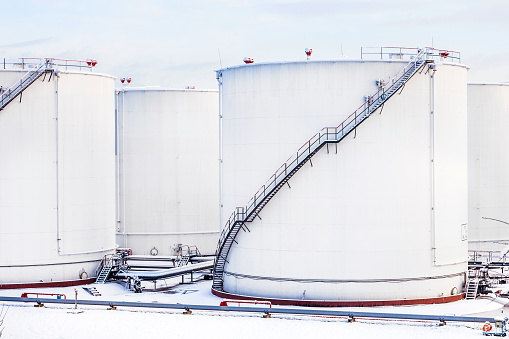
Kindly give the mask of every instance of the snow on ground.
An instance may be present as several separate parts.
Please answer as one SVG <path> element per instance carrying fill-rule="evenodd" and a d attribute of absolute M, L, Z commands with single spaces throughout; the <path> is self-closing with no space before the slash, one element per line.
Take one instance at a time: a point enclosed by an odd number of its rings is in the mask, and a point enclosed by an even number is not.
<path fill-rule="evenodd" d="M 194 312 L 190 315 L 172 312 L 148 312 L 119 310 L 113 311 L 94 309 L 87 309 L 82 313 L 77 314 L 69 313 L 69 309 L 51 307 L 37 308 L 27 307 L 10 307 L 5 320 L 5 329 L 2 339 L 17 338 L 158 338 L 267 338 L 333 338 L 337 337 L 360 338 L 376 337 L 381 338 L 428 338 L 445 335 L 449 338 L 481 338 L 480 330 L 465 326 L 449 325 L 439 327 L 434 324 L 419 323 L 411 324 L 389 322 L 385 323 L 369 323 L 361 321 L 349 323 L 344 319 L 322 319 L 299 317 L 300 320 L 277 317 L 264 319 L 259 316 L 245 316 L 217 314 L 206 312 Z"/>
<path fill-rule="evenodd" d="M 181 310 L 126 308 L 120 307 L 116 310 L 107 310 L 105 306 L 78 306 L 79 313 L 72 313 L 73 305 L 48 304 L 39 308 L 33 307 L 33 303 L 2 303 L 9 306 L 4 322 L 5 327 L 2 338 L 105 338 L 148 338 L 152 337 L 185 338 L 279 338 L 283 337 L 304 338 L 322 337 L 327 338 L 345 337 L 360 338 L 427 338 L 439 336 L 449 338 L 482 338 L 481 323 L 449 323 L 445 326 L 440 326 L 435 322 L 356 319 L 355 323 L 348 323 L 346 318 L 312 316 L 274 315 L 269 319 L 262 318 L 260 314 L 254 314 L 231 312 L 193 311 L 191 315 L 184 315 Z M 79 299 L 139 301 L 146 302 L 219 305 L 222 299 L 214 296 L 210 292 L 211 281 L 202 281 L 192 284 L 178 285 L 165 292 L 146 292 L 138 294 L 125 290 L 123 286 L 115 283 L 85 285 L 85 287 L 96 287 L 103 296 L 95 297 L 84 290 L 82 286 L 76 287 Z M 401 313 L 451 315 L 473 315 L 479 313 L 501 313 L 506 299 L 487 299 L 465 300 L 446 304 L 387 307 L 353 308 L 341 308 L 341 310 L 366 311 L 385 313 Z M 11 290 L 0 290 L 1 296 L 20 296 L 22 292 L 65 293 L 68 299 L 74 299 L 74 287 L 58 288 Z"/>

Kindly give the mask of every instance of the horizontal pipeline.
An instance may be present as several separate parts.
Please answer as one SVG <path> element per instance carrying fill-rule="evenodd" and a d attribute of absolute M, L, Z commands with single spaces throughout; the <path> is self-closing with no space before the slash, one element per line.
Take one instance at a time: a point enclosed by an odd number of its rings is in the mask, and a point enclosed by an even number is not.
<path fill-rule="evenodd" d="M 401 314 L 365 312 L 355 312 L 345 311 L 309 309 L 269 308 L 245 307 L 218 306 L 206 305 L 167 304 L 154 302 L 150 303 L 117 301 L 91 300 L 78 300 L 78 305 L 87 305 L 115 307 L 131 307 L 154 308 L 210 311 L 229 311 L 259 313 L 305 315 L 314 315 L 344 317 L 363 318 L 393 319 L 408 320 L 426 320 L 442 322 L 472 322 L 483 323 L 487 321 L 492 323 L 496 322 L 494 318 L 482 317 L 471 317 L 444 315 Z M 74 305 L 76 300 L 68 299 L 54 299 L 34 298 L 6 297 L 0 296 L 0 301 L 9 302 L 14 302 L 35 303 L 42 304 L 46 303 L 65 304 Z"/>

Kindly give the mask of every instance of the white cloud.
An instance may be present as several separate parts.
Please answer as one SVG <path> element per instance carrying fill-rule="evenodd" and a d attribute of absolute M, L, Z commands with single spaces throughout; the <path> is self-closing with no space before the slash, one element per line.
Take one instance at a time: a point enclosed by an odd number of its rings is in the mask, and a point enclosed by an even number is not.
<path fill-rule="evenodd" d="M 312 47 L 316 58 L 339 58 L 341 43 L 345 54 L 358 58 L 361 46 L 399 45 L 412 47 L 430 45 L 433 38 L 436 47 L 461 50 L 464 60 L 472 62 L 470 74 L 493 74 L 489 55 L 503 56 L 509 54 L 509 46 L 502 40 L 509 28 L 509 24 L 505 17 L 509 9 L 509 3 L 504 0 L 475 1 L 471 0 L 432 0 L 424 1 L 404 0 L 370 1 L 294 0 L 255 0 L 139 1 L 108 1 L 90 0 L 85 3 L 72 1 L 43 2 L 23 0 L 4 4 L 1 26 L 5 32 L 0 49 L 0 57 L 14 58 L 24 56 L 61 57 L 85 59 L 94 58 L 99 60 L 98 70 L 117 76 L 128 73 L 135 74 L 141 85 L 159 85 L 173 87 L 183 87 L 191 77 L 205 87 L 216 88 L 213 70 L 219 67 L 218 47 L 221 53 L 223 67 L 240 63 L 244 56 L 254 57 L 256 61 L 303 60 L 305 47 Z M 497 72 L 500 81 L 508 81 L 507 72 Z M 497 66 L 506 70 L 505 62 Z"/>

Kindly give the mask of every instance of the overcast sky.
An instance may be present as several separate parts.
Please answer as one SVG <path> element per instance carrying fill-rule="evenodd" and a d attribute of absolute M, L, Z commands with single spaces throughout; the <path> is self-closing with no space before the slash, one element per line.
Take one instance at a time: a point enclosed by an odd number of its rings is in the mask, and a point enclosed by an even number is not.
<path fill-rule="evenodd" d="M 463 63 L 471 67 L 469 82 L 509 82 L 509 0 L 428 0 L 424 1 L 404 0 L 319 0 L 315 1 L 297 0 L 168 0 L 78 1 L 58 0 L 39 1 L 3 1 L 0 7 L 0 58 L 14 59 L 20 57 L 48 57 L 74 59 L 96 58 L 99 62 L 96 71 L 120 77 L 131 76 L 135 86 L 159 86 L 171 88 L 182 88 L 187 85 L 213 89 L 217 87 L 213 70 L 242 63 L 243 57 L 252 57 L 258 62 L 305 60 L 304 48 L 313 48 L 312 59 L 338 59 L 341 55 L 341 45 L 344 54 L 350 58 L 360 58 L 360 46 L 426 46 L 461 51 Z"/>

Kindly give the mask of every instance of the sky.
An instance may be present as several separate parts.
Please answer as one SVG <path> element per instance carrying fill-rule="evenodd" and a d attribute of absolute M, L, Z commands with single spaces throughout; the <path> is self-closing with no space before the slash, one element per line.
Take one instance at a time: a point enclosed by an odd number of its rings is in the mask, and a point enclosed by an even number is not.
<path fill-rule="evenodd" d="M 89 58 L 99 60 L 95 71 L 119 77 L 132 77 L 132 86 L 160 86 L 166 88 L 182 88 L 191 85 L 201 89 L 217 89 L 214 70 L 240 64 L 244 57 L 251 57 L 257 62 L 305 60 L 304 48 L 313 48 L 312 60 L 340 59 L 344 55 L 353 59 L 359 59 L 361 47 L 399 46 L 406 47 L 430 46 L 461 52 L 462 63 L 471 67 L 468 76 L 469 82 L 509 82 L 509 18 L 509 0 L 335 0 L 161 0 L 85 1 L 53 0 L 43 1 L 17 0 L 3 3 L 0 10 L 0 57 L 11 61 L 21 57 L 46 57 L 84 60 Z M 117 79 L 117 88 L 122 86 Z"/>

